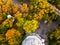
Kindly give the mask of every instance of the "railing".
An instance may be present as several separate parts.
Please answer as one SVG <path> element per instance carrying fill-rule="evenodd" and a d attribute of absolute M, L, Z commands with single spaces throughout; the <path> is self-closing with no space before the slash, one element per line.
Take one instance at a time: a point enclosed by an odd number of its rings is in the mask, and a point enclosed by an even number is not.
<path fill-rule="evenodd" d="M 58 9 L 54 6 L 55 7 L 55 13 L 56 11 L 59 15 L 60 17 L 60 10 Z M 53 6 L 53 5 L 49 3 L 50 6 Z"/>

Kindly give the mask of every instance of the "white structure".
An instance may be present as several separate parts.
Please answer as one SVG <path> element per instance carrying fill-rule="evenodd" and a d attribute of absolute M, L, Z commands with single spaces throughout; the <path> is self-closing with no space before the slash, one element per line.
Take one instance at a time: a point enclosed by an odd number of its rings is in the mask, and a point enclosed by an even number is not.
<path fill-rule="evenodd" d="M 12 18 L 12 16 L 11 15 L 7 15 L 7 18 Z"/>
<path fill-rule="evenodd" d="M 46 25 L 47 21 L 47 20 L 45 20 L 44 22 Z"/>
<path fill-rule="evenodd" d="M 7 15 L 7 18 L 12 18 L 13 20 L 14 22 L 15 20 L 15 18 L 13 16 L 9 15 Z"/>
<path fill-rule="evenodd" d="M 26 37 L 26 38 L 22 43 L 22 45 L 45 45 L 44 41 L 45 43 L 45 40 L 41 38 L 38 34 L 33 34 L 31 35 Z"/>

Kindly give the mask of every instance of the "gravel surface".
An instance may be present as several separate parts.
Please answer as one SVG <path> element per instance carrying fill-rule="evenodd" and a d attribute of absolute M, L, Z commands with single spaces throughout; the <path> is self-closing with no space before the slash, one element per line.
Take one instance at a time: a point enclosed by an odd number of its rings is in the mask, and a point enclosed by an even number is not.
<path fill-rule="evenodd" d="M 47 45 L 48 45 L 48 36 L 47 36 L 49 31 L 53 28 L 56 28 L 57 27 L 57 23 L 56 25 L 57 22 L 53 23 L 49 26 L 48 26 L 42 22 L 39 27 L 35 33 L 39 34 L 40 36 L 46 40 L 45 43 Z"/>
<path fill-rule="evenodd" d="M 21 3 L 16 0 L 13 0 L 14 3 L 20 4 Z"/>

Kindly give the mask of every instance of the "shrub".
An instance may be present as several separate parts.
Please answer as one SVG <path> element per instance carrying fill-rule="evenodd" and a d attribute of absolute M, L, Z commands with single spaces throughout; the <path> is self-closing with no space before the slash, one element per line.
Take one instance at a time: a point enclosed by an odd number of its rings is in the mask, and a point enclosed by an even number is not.
<path fill-rule="evenodd" d="M 59 45 L 60 43 L 60 35 L 59 37 L 60 33 L 60 29 L 56 29 L 52 31 L 49 35 L 49 39 L 50 45 L 57 45 L 58 44 Z"/>
<path fill-rule="evenodd" d="M 32 21 L 27 20 L 23 26 L 23 28 L 27 34 L 29 34 L 35 31 L 38 27 L 38 22 L 35 20 L 30 20 Z"/>
<path fill-rule="evenodd" d="M 14 45 L 15 43 L 15 45 L 20 44 L 22 40 L 22 36 L 20 32 L 17 30 L 13 28 L 11 29 L 10 29 L 6 32 L 5 36 L 6 34 L 6 39 L 10 45 Z"/>

